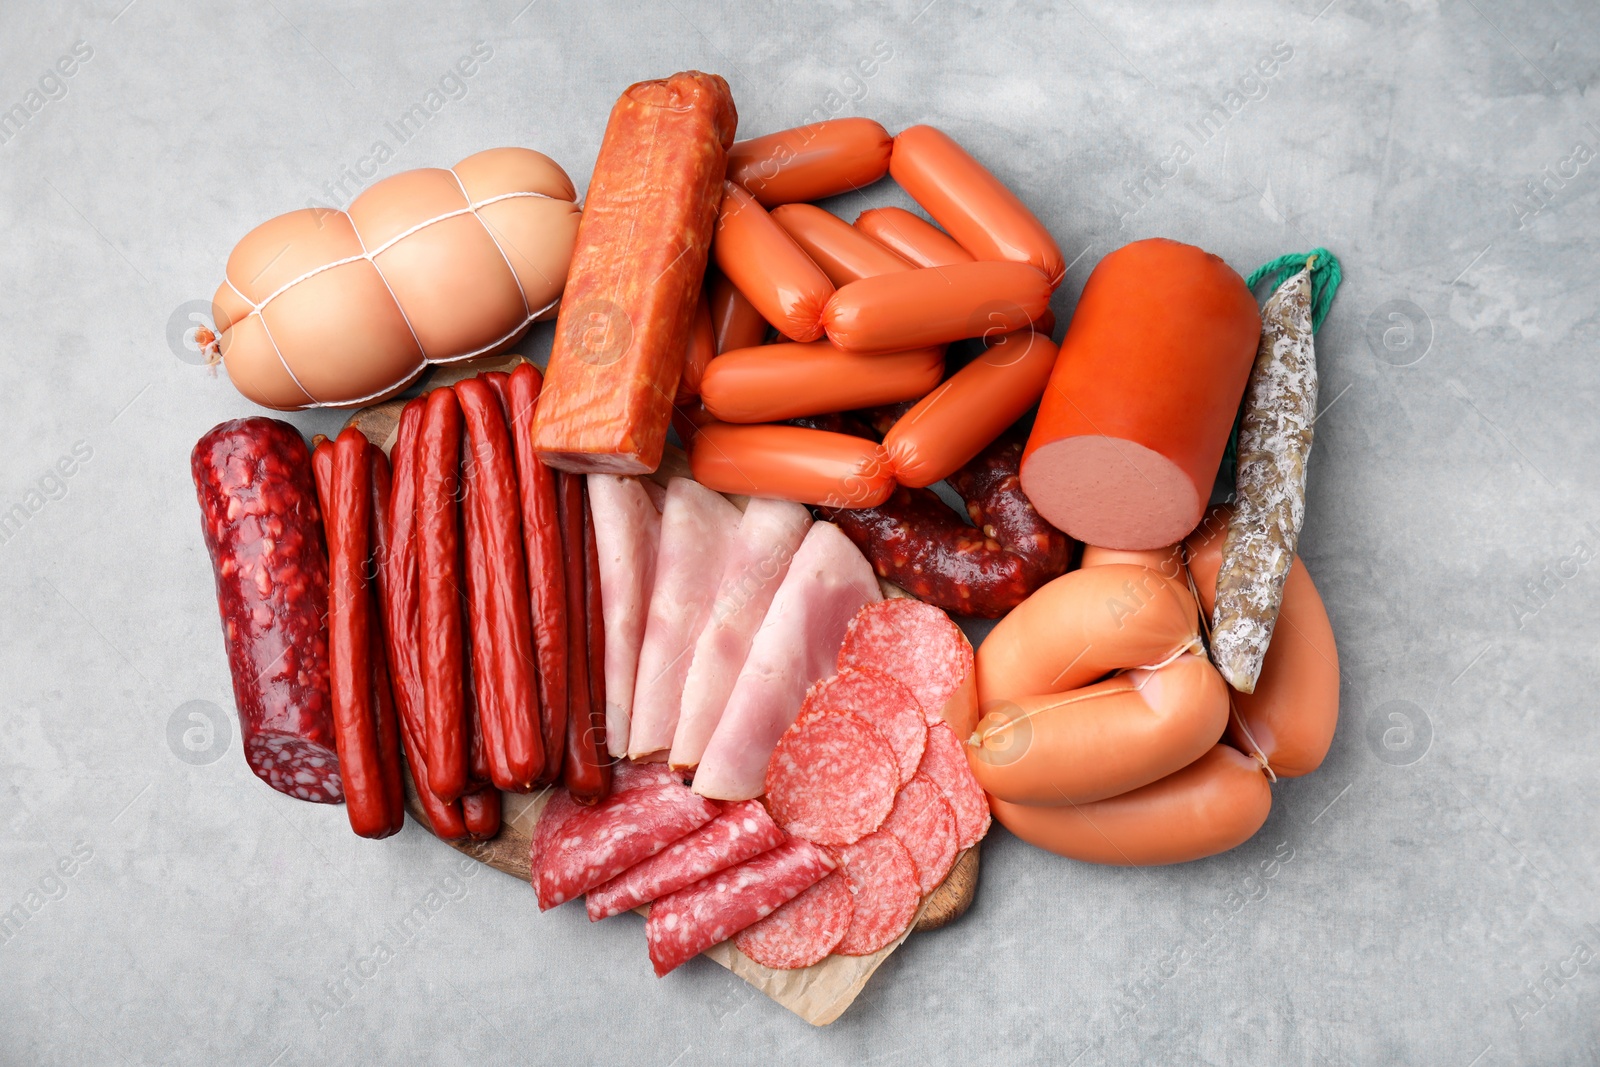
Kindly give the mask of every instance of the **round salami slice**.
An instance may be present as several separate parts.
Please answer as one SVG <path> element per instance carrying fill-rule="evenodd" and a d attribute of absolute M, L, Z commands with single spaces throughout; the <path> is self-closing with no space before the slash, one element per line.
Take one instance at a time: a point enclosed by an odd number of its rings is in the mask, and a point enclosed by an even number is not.
<path fill-rule="evenodd" d="M 948 874 L 957 853 L 958 832 L 954 811 L 941 790 L 926 774 L 918 773 L 900 790 L 890 815 L 881 829 L 894 836 L 909 852 L 917 869 L 919 889 L 923 895 L 930 893 Z"/>
<path fill-rule="evenodd" d="M 774 969 L 798 969 L 816 964 L 833 952 L 848 931 L 854 912 L 854 904 L 847 878 L 836 871 L 737 936 L 735 946 L 755 963 Z"/>
<path fill-rule="evenodd" d="M 802 705 L 802 716 L 813 709 L 830 709 L 852 713 L 879 731 L 895 754 L 901 787 L 910 781 L 920 763 L 926 742 L 926 725 L 925 714 L 917 698 L 907 687 L 881 671 L 868 668 L 848 668 L 812 687 Z"/>
<path fill-rule="evenodd" d="M 973 775 L 962 744 L 948 726 L 942 722 L 929 726 L 926 750 L 919 771 L 933 781 L 943 792 L 955 816 L 959 849 L 971 848 L 985 835 L 990 823 L 990 812 L 987 798 Z"/>
<path fill-rule="evenodd" d="M 765 789 L 769 811 L 784 831 L 819 844 L 844 846 L 876 830 L 891 811 L 900 778 L 893 751 L 877 730 L 851 713 L 817 711 L 794 723 L 779 740 L 767 767 Z"/>
<path fill-rule="evenodd" d="M 948 702 L 970 684 L 974 671 L 974 656 L 969 642 L 959 628 L 942 609 L 911 598 L 891 598 L 863 607 L 849 625 L 837 662 L 839 668 L 871 668 L 884 672 L 902 683 L 917 697 L 928 723 L 939 722 Z"/>
<path fill-rule="evenodd" d="M 844 870 L 854 902 L 854 911 L 848 930 L 835 950 L 842 955 L 861 956 L 875 952 L 892 942 L 910 926 L 921 900 L 916 866 L 909 852 L 894 836 L 886 832 L 876 832 L 854 843 L 834 850 Z"/>

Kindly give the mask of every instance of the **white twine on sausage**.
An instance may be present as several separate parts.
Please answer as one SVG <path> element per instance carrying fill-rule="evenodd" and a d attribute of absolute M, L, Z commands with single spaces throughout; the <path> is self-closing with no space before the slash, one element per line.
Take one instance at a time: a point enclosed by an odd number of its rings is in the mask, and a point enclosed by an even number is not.
<path fill-rule="evenodd" d="M 532 191 L 515 191 L 501 194 L 476 202 L 472 201 L 452 167 L 450 171 L 467 202 L 466 206 L 420 222 L 388 240 L 375 249 L 367 249 L 364 239 L 351 218 L 351 227 L 363 249 L 362 253 L 330 262 L 307 271 L 280 286 L 258 303 L 241 291 L 231 278 L 225 275 L 224 282 L 252 310 L 244 317 L 259 316 L 265 333 L 286 373 L 309 400 L 308 406 L 317 406 L 321 403 L 300 380 L 284 355 L 261 312 L 270 303 L 297 285 L 329 270 L 365 260 L 371 264 L 384 284 L 412 335 L 423 360 L 412 374 L 420 372 L 430 363 L 453 363 L 474 358 L 492 351 L 507 343 L 534 322 L 559 304 L 559 296 L 538 310 L 529 308 L 526 294 L 504 249 L 488 225 L 478 213 L 479 208 L 510 199 L 525 198 L 562 199 Z M 401 241 L 434 224 L 467 214 L 475 218 L 498 250 L 515 280 L 524 305 L 524 320 L 495 340 L 466 353 L 435 359 L 429 358 L 405 310 L 376 261 L 377 257 Z M 396 387 L 392 384 L 367 395 L 340 401 L 344 406 L 368 402 L 391 392 Z"/>
<path fill-rule="evenodd" d="M 1136 682 L 1131 681 L 1125 686 L 1118 688 L 1109 688 L 1056 701 L 1020 716 L 992 726 L 988 731 L 975 731 L 966 743 L 980 748 L 989 737 L 1042 713 L 1081 702 L 1129 692 L 1140 692 L 1149 680 L 1148 676 Z M 1135 671 L 1155 672 L 1189 654 L 1203 654 L 1203 647 L 1197 637 L 1180 646 L 1164 658 L 1153 664 L 1125 668 L 1117 677 L 1126 677 L 1128 673 Z"/>
<path fill-rule="evenodd" d="M 1254 737 L 1235 703 L 1233 687 L 1224 682 L 1228 698 L 1230 715 L 1254 750 L 1247 754 L 1258 762 L 1271 783 L 1276 783 L 1278 778 L 1265 755 L 1260 744 Z M 1186 544 L 1183 549 L 1184 557 L 1184 570 L 1189 589 L 1197 606 L 1202 603 L 1187 557 L 1188 550 Z M 1198 611 L 1202 633 L 1208 643 L 1211 635 L 1210 623 L 1205 611 Z"/>

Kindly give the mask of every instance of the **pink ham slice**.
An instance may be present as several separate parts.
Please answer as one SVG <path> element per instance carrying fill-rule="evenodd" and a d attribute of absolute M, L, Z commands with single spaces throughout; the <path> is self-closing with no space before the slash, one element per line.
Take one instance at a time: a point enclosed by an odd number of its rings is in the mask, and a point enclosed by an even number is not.
<path fill-rule="evenodd" d="M 615 757 L 627 753 L 636 674 L 654 578 L 661 517 L 641 479 L 634 477 L 591 473 L 587 478 L 589 500 L 593 512 L 604 621 L 605 726 L 608 752 Z"/>
<path fill-rule="evenodd" d="M 683 701 L 669 759 L 673 767 L 689 768 L 697 765 L 723 712 L 756 633 L 812 521 L 808 509 L 797 503 L 756 497 L 751 500 L 738 527 L 710 616 L 696 643 L 684 686 Z"/>
<path fill-rule="evenodd" d="M 710 614 L 731 545 L 741 517 L 739 510 L 721 495 L 689 479 L 671 480 L 661 518 L 661 533 L 654 586 L 639 656 L 627 750 L 629 758 L 642 759 L 665 754 L 672 744 L 694 646 Z"/>
<path fill-rule="evenodd" d="M 873 569 L 849 539 L 833 524 L 819 521 L 811 527 L 796 554 L 757 633 L 722 716 L 701 759 L 692 787 L 701 795 L 724 800 L 752 799 L 762 792 L 768 761 L 779 739 L 797 716 L 807 689 L 814 681 L 834 673 L 835 661 L 849 623 L 862 606 L 882 600 Z"/>

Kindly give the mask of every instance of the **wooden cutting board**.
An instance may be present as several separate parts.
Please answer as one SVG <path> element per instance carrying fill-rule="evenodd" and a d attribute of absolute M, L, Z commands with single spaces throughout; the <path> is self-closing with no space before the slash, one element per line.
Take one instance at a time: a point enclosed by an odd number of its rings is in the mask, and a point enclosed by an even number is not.
<path fill-rule="evenodd" d="M 973 903 L 979 874 L 979 850 L 976 846 L 959 854 L 947 878 L 927 896 L 908 932 L 875 954 L 862 957 L 831 956 L 813 967 L 790 971 L 773 970 L 755 963 L 726 941 L 705 954 L 813 1025 L 830 1024 L 848 1008 L 874 972 L 908 935 L 937 929 L 959 919 Z M 455 849 L 524 882 L 530 882 L 530 848 L 532 833 L 550 793 L 549 788 L 533 795 L 503 794 L 503 826 L 491 841 L 447 841 Z M 404 401 L 399 399 L 355 411 L 345 424 L 360 428 L 367 438 L 388 452 L 392 445 Z M 514 354 L 433 368 L 424 381 L 424 390 L 446 385 L 486 370 L 510 370 L 524 359 Z M 670 478 L 690 476 L 685 454 L 669 445 L 660 468 L 651 476 L 664 485 Z M 407 774 L 407 807 L 412 817 L 432 832 Z M 886 597 L 908 595 L 896 586 L 882 582 Z M 729 497 L 742 508 L 745 498 Z"/>

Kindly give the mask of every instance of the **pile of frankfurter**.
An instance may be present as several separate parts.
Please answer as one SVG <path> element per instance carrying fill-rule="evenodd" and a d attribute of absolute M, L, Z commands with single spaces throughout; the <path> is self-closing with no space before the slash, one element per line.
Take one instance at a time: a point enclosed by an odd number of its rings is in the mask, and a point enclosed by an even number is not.
<path fill-rule="evenodd" d="M 1262 317 L 1244 280 L 1216 256 L 1169 240 L 1138 241 L 1105 257 L 1090 276 L 1059 350 L 1048 303 L 1066 268 L 1052 236 L 1019 199 L 948 135 L 923 125 L 892 134 L 870 119 L 840 119 L 737 142 L 734 101 L 720 76 L 689 72 L 629 87 L 612 110 L 576 232 L 546 373 L 526 364 L 432 389 L 405 404 L 389 454 L 354 427 L 310 450 L 291 425 L 262 417 L 221 424 L 199 441 L 192 458 L 249 765 L 275 789 L 310 801 L 345 802 L 356 833 L 381 838 L 401 828 L 404 767 L 433 832 L 447 839 L 494 837 L 503 793 L 556 787 L 535 832 L 531 870 L 542 908 L 586 894 L 592 919 L 654 902 L 646 936 L 658 974 L 736 934 L 747 955 L 773 966 L 807 966 L 833 953 L 873 952 L 897 938 L 959 850 L 974 846 L 993 815 L 1021 838 L 1069 857 L 1109 864 L 1172 863 L 1214 854 L 1247 840 L 1268 816 L 1271 780 L 1316 769 L 1338 718 L 1338 658 L 1326 614 L 1302 563 L 1290 567 L 1277 628 L 1252 693 L 1232 690 L 1206 655 L 1227 513 L 1207 503 L 1255 358 Z M 879 207 L 848 223 L 812 203 L 892 177 L 932 216 Z M 1000 619 L 975 657 L 946 613 Z M 671 433 L 687 447 L 690 479 L 659 474 Z M 964 515 L 933 492 L 939 482 L 962 498 Z M 882 600 L 878 577 L 916 598 Z"/>

